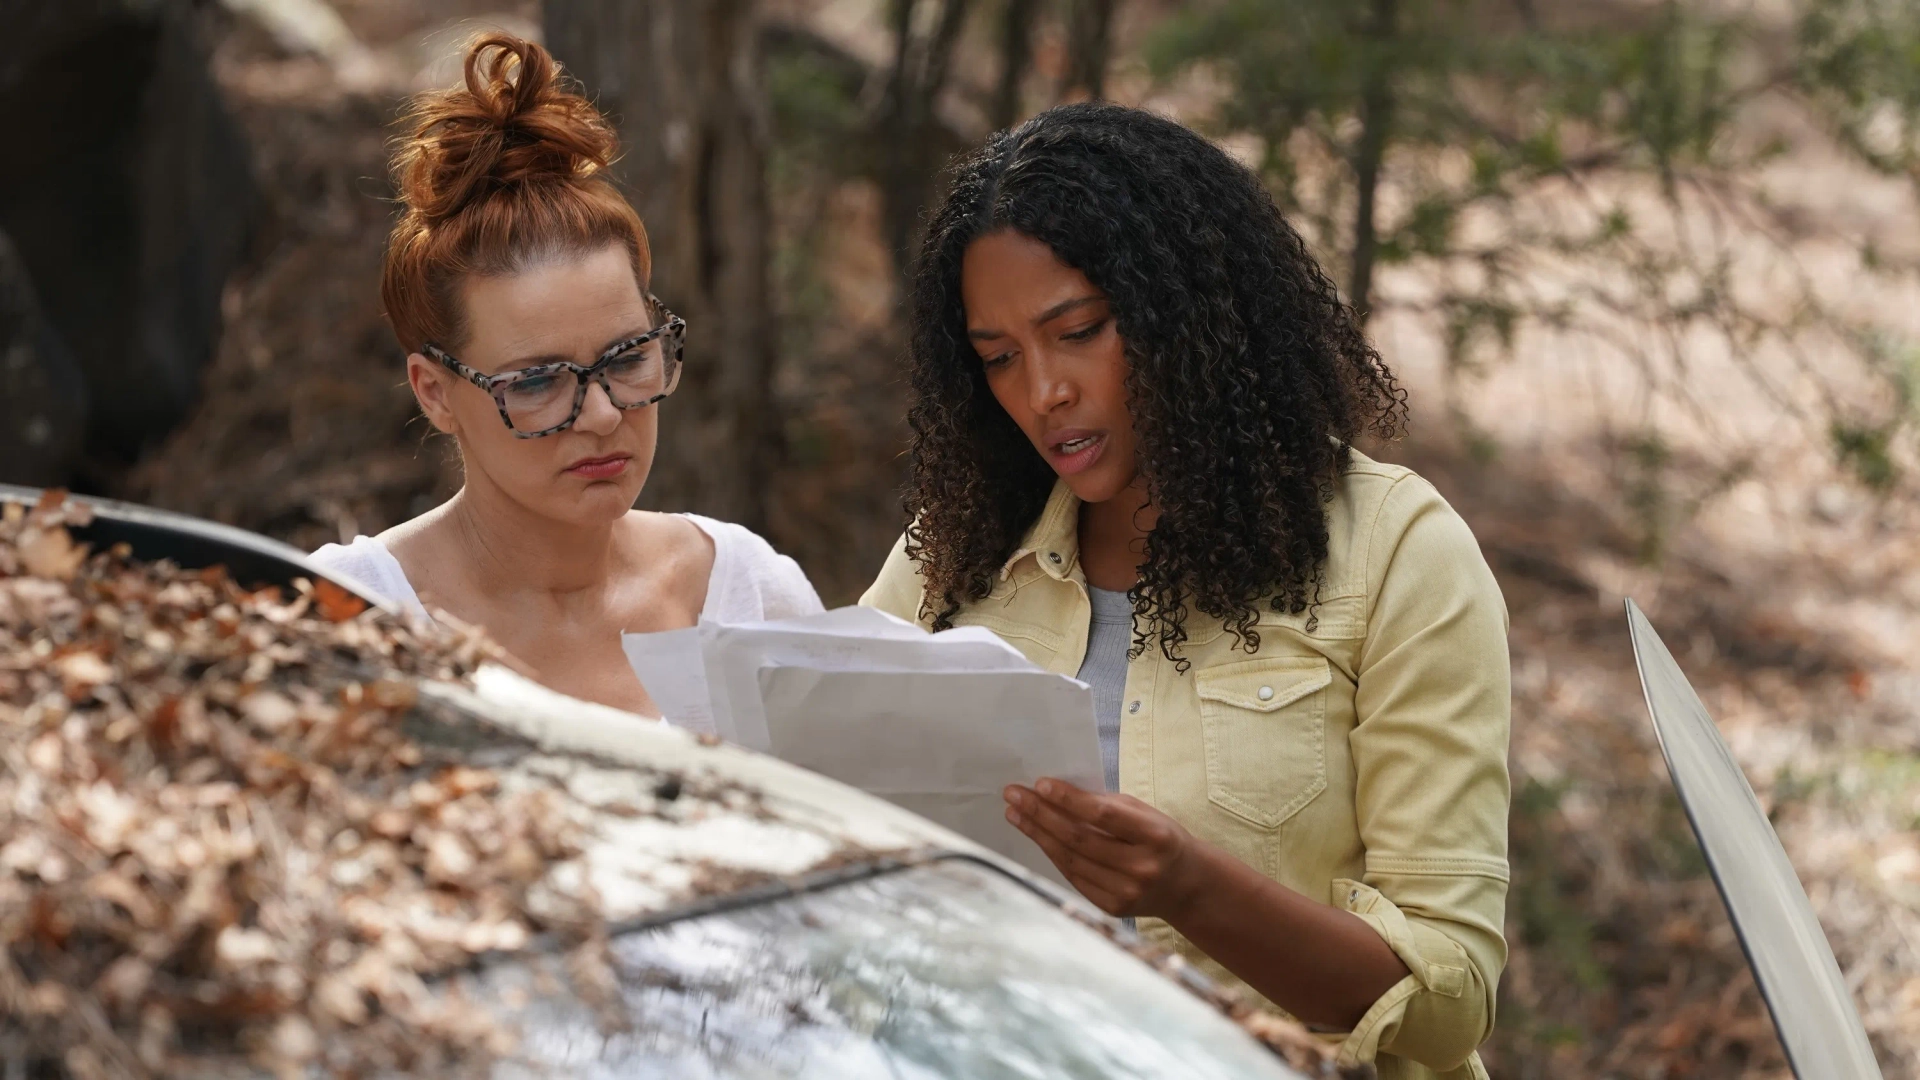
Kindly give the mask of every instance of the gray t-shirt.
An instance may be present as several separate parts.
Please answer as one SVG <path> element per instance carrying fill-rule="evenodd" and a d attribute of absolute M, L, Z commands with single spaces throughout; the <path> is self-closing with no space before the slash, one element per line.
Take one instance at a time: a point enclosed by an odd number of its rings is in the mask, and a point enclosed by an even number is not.
<path fill-rule="evenodd" d="M 1092 607 L 1087 649 L 1077 677 L 1092 687 L 1098 734 L 1107 790 L 1117 792 L 1119 739 L 1129 651 L 1133 636 L 1133 608 L 1127 593 L 1088 587 Z"/>

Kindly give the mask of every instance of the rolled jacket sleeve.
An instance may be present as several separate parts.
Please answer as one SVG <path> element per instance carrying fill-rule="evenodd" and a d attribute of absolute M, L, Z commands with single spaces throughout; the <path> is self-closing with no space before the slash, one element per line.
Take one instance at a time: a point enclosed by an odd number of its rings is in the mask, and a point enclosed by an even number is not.
<path fill-rule="evenodd" d="M 1329 901 L 1366 921 L 1406 964 L 1411 974 L 1379 999 L 1341 1046 L 1343 1059 L 1364 1063 L 1382 1052 L 1410 1059 L 1444 1074 L 1463 1068 L 1493 1027 L 1497 984 L 1508 953 L 1502 931 L 1508 882 L 1507 843 L 1510 682 L 1505 601 L 1467 525 L 1426 481 L 1407 475 L 1381 503 L 1368 554 L 1369 593 L 1374 597 L 1357 673 L 1356 722 L 1349 736 L 1356 777 L 1356 820 L 1366 853 L 1363 880 L 1335 880 Z"/>

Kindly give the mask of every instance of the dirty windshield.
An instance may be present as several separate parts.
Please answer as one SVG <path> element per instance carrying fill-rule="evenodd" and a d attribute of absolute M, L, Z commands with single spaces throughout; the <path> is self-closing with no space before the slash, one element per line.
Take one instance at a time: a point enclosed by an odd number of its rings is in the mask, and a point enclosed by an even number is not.
<path fill-rule="evenodd" d="M 1247 1080 L 1297 1080 L 1297 1075 L 1221 1014 L 1016 883 L 976 864 L 950 860 L 737 911 L 691 919 L 617 939 L 612 948 L 627 1031 L 608 1035 L 584 1007 L 540 994 L 541 974 L 524 968 L 499 969 L 487 974 L 479 996 L 507 1003 L 530 1071 L 504 1070 L 495 1075 L 748 1080 L 814 1076 L 839 1080 L 1093 1080 L 1229 1077 Z"/>

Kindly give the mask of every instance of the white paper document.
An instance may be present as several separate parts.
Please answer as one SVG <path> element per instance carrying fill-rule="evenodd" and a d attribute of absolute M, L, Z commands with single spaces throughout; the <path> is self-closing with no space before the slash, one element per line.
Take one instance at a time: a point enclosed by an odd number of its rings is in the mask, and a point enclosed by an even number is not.
<path fill-rule="evenodd" d="M 718 730 L 712 713 L 705 678 L 698 626 L 684 629 L 644 634 L 622 634 L 622 645 L 632 668 L 663 716 L 678 726 L 706 734 L 717 734 Z"/>
<path fill-rule="evenodd" d="M 927 817 L 1058 882 L 1062 878 L 1036 846 L 1005 821 L 1003 786 L 1053 775 L 1097 792 L 1104 778 L 1089 688 L 1082 682 L 1041 670 L 993 633 L 972 626 L 930 635 L 917 626 L 871 609 L 849 608 L 791 620 L 739 625 L 704 623 L 692 630 L 622 637 L 634 670 L 669 720 L 776 756 L 870 792 Z"/>

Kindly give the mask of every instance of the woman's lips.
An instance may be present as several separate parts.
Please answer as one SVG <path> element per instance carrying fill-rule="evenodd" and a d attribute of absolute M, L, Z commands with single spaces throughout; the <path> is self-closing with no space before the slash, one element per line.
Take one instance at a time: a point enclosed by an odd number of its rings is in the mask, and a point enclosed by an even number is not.
<path fill-rule="evenodd" d="M 1089 469 L 1096 463 L 1104 449 L 1105 434 L 1089 433 L 1072 433 L 1072 438 L 1050 442 L 1048 458 L 1056 473 L 1063 476 L 1075 474 Z"/>
<path fill-rule="evenodd" d="M 616 477 L 626 470 L 631 460 L 631 455 L 619 454 L 604 457 L 585 459 L 577 462 L 567 468 L 564 472 L 578 477 L 591 480 L 604 480 Z"/>

